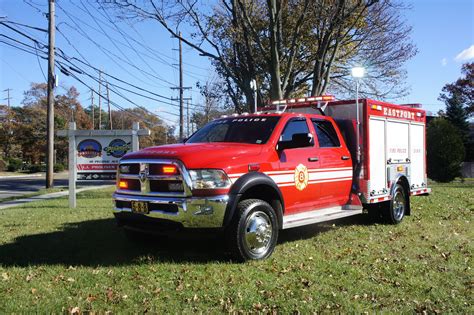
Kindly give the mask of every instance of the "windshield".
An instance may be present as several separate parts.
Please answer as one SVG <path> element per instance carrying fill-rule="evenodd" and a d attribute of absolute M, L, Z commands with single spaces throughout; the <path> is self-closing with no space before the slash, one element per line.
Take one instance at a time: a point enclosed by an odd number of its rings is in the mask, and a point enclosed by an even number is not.
<path fill-rule="evenodd" d="M 263 144 L 267 142 L 275 127 L 280 117 L 278 116 L 265 116 L 267 117 L 228 118 L 216 120 L 206 125 L 200 129 L 185 142 L 188 143 L 219 142 L 230 142 L 254 144 Z"/>

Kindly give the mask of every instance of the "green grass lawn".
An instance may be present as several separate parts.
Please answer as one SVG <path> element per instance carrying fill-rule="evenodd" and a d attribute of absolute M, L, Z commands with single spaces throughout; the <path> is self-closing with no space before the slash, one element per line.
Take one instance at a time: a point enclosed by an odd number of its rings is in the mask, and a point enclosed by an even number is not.
<path fill-rule="evenodd" d="M 258 312 L 306 313 L 316 311 L 348 312 L 377 311 L 402 312 L 440 312 L 473 313 L 473 238 L 474 186 L 472 182 L 433 185 L 433 195 L 412 199 L 412 215 L 396 226 L 373 224 L 363 215 L 332 222 L 283 231 L 275 252 L 269 260 L 241 264 L 232 262 L 222 252 L 223 244 L 218 240 L 201 238 L 173 239 L 150 237 L 150 244 L 139 246 L 128 242 L 112 218 L 111 190 L 80 193 L 77 209 L 67 209 L 67 198 L 27 204 L 21 207 L 0 210 L 0 313 L 101 312 L 208 312 L 215 313 L 235 311 Z"/>

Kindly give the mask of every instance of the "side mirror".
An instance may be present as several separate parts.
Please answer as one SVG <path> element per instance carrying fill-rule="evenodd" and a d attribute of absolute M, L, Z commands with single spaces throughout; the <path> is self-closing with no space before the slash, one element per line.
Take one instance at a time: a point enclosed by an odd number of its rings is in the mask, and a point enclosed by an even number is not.
<path fill-rule="evenodd" d="M 286 149 L 305 147 L 311 146 L 313 143 L 313 138 L 311 134 L 309 133 L 299 133 L 297 134 L 293 134 L 292 136 L 292 140 L 286 141 L 279 141 L 277 145 L 277 149 L 278 151 L 282 151 Z"/>

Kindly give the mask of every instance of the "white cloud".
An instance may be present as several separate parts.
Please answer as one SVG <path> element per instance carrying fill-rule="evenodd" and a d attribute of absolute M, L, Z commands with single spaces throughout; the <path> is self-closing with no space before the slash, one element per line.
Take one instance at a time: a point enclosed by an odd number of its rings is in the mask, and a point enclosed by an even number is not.
<path fill-rule="evenodd" d="M 447 64 L 447 58 L 443 58 L 441 61 L 441 65 L 444 66 L 448 65 Z"/>
<path fill-rule="evenodd" d="M 474 45 L 471 45 L 470 47 L 464 50 L 458 54 L 455 58 L 456 61 L 466 61 L 472 59 L 474 59 Z"/>

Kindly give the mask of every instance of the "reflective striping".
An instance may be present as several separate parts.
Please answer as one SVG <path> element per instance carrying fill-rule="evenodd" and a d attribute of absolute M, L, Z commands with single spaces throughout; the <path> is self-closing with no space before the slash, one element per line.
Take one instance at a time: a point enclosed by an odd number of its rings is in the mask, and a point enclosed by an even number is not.
<path fill-rule="evenodd" d="M 310 176 L 310 181 L 316 180 L 329 179 L 343 178 L 348 177 L 352 177 L 352 170 L 344 170 L 342 171 L 328 171 L 324 172 L 310 173 L 309 178 Z"/>
<path fill-rule="evenodd" d="M 351 167 L 346 167 L 344 168 L 338 168 L 316 169 L 308 169 L 309 177 L 308 184 L 313 184 L 317 183 L 328 182 L 343 181 L 352 180 L 353 172 Z M 285 171 L 275 171 L 263 172 L 267 175 L 280 187 L 292 186 L 295 185 L 295 170 L 287 170 Z M 241 176 L 248 173 L 236 173 L 234 174 L 229 174 L 228 176 L 230 180 L 234 183 Z"/>
<path fill-rule="evenodd" d="M 387 201 L 391 199 L 391 196 L 384 196 L 386 197 L 381 197 L 373 198 L 368 201 L 371 203 L 375 203 L 380 202 Z"/>
<path fill-rule="evenodd" d="M 431 192 L 431 189 L 429 188 L 425 188 L 423 189 L 415 190 L 410 192 L 410 195 L 428 194 Z"/>
<path fill-rule="evenodd" d="M 282 183 L 286 183 L 290 182 L 294 183 L 294 172 L 290 173 L 292 174 L 278 175 L 270 175 L 274 182 L 278 184 Z"/>
<path fill-rule="evenodd" d="M 345 177 L 347 178 L 337 178 L 321 180 L 312 181 L 309 183 L 320 183 L 328 182 L 345 181 L 354 179 L 351 177 Z"/>

